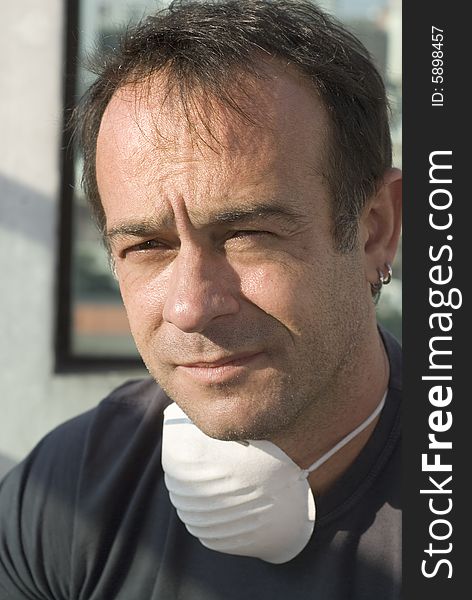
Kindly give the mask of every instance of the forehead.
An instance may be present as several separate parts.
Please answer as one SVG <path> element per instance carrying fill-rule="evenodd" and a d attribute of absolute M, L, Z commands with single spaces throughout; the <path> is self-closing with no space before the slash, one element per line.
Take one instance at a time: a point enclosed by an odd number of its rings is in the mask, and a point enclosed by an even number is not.
<path fill-rule="evenodd" d="M 267 76 L 261 79 L 250 77 L 241 81 L 230 90 L 232 102 L 236 103 L 240 111 L 197 89 L 184 99 L 175 87 L 171 87 L 165 74 L 157 74 L 148 82 L 122 88 L 112 98 L 104 113 L 97 142 L 97 180 L 108 222 L 110 204 L 120 189 L 129 198 L 151 194 L 162 197 L 175 191 L 179 195 L 207 200 L 217 188 L 222 197 L 234 193 L 235 188 L 273 185 L 290 185 L 293 179 L 316 175 L 322 179 L 329 127 L 327 113 L 319 96 L 294 69 L 266 65 Z M 133 200 L 128 200 L 129 210 L 133 209 Z"/>
<path fill-rule="evenodd" d="M 302 137 L 320 139 L 322 148 L 328 133 L 328 118 L 322 102 L 315 90 L 295 69 L 272 62 L 263 66 L 263 78 L 257 78 L 253 75 L 238 75 L 234 86 L 224 91 L 232 106 L 218 99 L 206 89 L 193 89 L 184 96 L 177 85 L 172 85 L 168 74 L 161 72 L 144 82 L 126 86 L 115 93 L 104 112 L 98 138 L 98 148 L 115 144 L 124 156 L 131 157 L 154 150 L 160 153 L 160 157 L 187 150 L 190 154 L 200 147 L 201 154 L 207 148 L 219 154 L 245 149 L 248 153 L 256 146 L 280 145 L 289 147 Z"/>

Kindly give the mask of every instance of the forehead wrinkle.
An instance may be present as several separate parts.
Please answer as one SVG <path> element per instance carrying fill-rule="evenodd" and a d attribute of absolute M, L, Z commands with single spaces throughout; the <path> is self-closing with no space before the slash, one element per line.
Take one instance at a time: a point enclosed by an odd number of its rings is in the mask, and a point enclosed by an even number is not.
<path fill-rule="evenodd" d="M 171 203 L 165 202 L 164 206 L 161 205 L 160 210 L 157 207 L 153 215 L 136 218 L 131 218 L 115 224 L 107 229 L 104 237 L 108 240 L 118 237 L 131 236 L 143 236 L 165 230 L 175 229 L 177 221 L 181 221 L 176 215 Z M 188 221 L 192 223 L 204 223 L 208 220 L 200 210 L 196 206 L 190 211 L 198 217 L 191 220 L 184 202 L 179 202 Z"/>
<path fill-rule="evenodd" d="M 110 244 L 114 239 L 122 237 L 142 237 L 158 231 L 164 228 L 171 228 L 175 223 L 175 217 L 168 214 L 160 218 L 154 217 L 128 221 L 117 224 L 107 230 L 105 234 L 105 240 Z"/>
<path fill-rule="evenodd" d="M 217 225 L 251 221 L 262 217 L 267 218 L 272 217 L 283 221 L 288 225 L 298 225 L 307 221 L 307 216 L 285 207 L 279 202 L 262 202 L 251 206 L 238 205 L 221 212 L 215 212 L 208 214 L 194 207 L 189 211 L 184 208 L 186 217 L 193 227 Z M 146 236 L 167 229 L 175 229 L 177 220 L 174 211 L 164 211 L 159 215 L 155 215 L 149 218 L 130 220 L 113 226 L 106 232 L 105 237 L 108 242 L 120 237 L 137 236 Z"/>

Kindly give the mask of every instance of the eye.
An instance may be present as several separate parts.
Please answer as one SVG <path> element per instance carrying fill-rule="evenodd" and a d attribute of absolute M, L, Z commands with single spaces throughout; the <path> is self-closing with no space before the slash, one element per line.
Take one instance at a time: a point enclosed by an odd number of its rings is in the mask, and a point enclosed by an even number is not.
<path fill-rule="evenodd" d="M 227 232 L 224 242 L 224 246 L 227 251 L 243 252 L 244 251 L 260 251 L 272 248 L 277 239 L 276 234 L 265 230 L 236 230 Z"/>
<path fill-rule="evenodd" d="M 269 236 L 273 235 L 272 233 L 267 231 L 253 230 L 239 230 L 234 232 L 229 235 L 228 239 L 242 238 L 249 237 L 265 236 Z"/>
<path fill-rule="evenodd" d="M 122 253 L 123 257 L 125 257 L 129 254 L 138 253 L 142 253 L 150 251 L 158 250 L 162 251 L 169 250 L 169 246 L 163 243 L 156 239 L 151 239 L 140 243 L 127 248 Z"/>

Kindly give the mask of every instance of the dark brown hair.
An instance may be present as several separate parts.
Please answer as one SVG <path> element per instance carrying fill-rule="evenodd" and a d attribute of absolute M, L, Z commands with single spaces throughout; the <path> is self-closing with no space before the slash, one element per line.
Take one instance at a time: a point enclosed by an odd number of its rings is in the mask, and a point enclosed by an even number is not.
<path fill-rule="evenodd" d="M 103 233 L 106 223 L 96 182 L 95 161 L 96 142 L 103 113 L 113 94 L 124 85 L 146 81 L 154 74 L 165 69 L 169 84 L 179 90 L 185 107 L 195 90 L 204 90 L 206 95 L 226 104 L 241 114 L 230 91 L 235 73 L 257 75 L 261 52 L 266 56 L 278 58 L 299 70 L 321 96 L 330 116 L 331 128 L 325 167 L 327 180 L 333 197 L 333 234 L 337 249 L 346 253 L 353 248 L 357 237 L 358 219 L 367 199 L 373 195 L 383 174 L 391 165 L 391 144 L 388 120 L 388 105 L 383 82 L 364 46 L 342 26 L 307 0 L 207 0 L 203 2 L 176 0 L 169 7 L 125 30 L 119 47 L 98 59 L 97 79 L 85 95 L 75 112 L 75 125 L 84 158 L 83 185 L 99 227 Z"/>

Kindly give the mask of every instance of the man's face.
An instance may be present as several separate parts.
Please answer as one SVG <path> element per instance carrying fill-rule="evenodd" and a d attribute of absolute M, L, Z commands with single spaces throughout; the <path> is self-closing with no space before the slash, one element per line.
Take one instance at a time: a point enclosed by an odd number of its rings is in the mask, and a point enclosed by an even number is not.
<path fill-rule="evenodd" d="M 149 95 L 139 96 L 135 89 L 125 88 L 114 96 L 104 115 L 97 145 L 97 179 L 107 221 L 107 230 L 121 290 L 135 341 L 149 372 L 205 433 L 222 439 L 271 438 L 305 418 L 323 423 L 343 394 L 372 314 L 369 286 L 365 277 L 362 248 L 344 256 L 334 251 L 329 191 L 324 175 L 324 154 L 328 141 L 328 116 L 317 96 L 294 74 L 286 72 L 272 79 L 251 85 L 252 104 L 246 106 L 258 124 L 253 126 L 226 108 L 214 108 L 210 119 L 211 135 L 193 110 L 190 128 L 177 96 L 166 96 L 157 78 Z"/>

